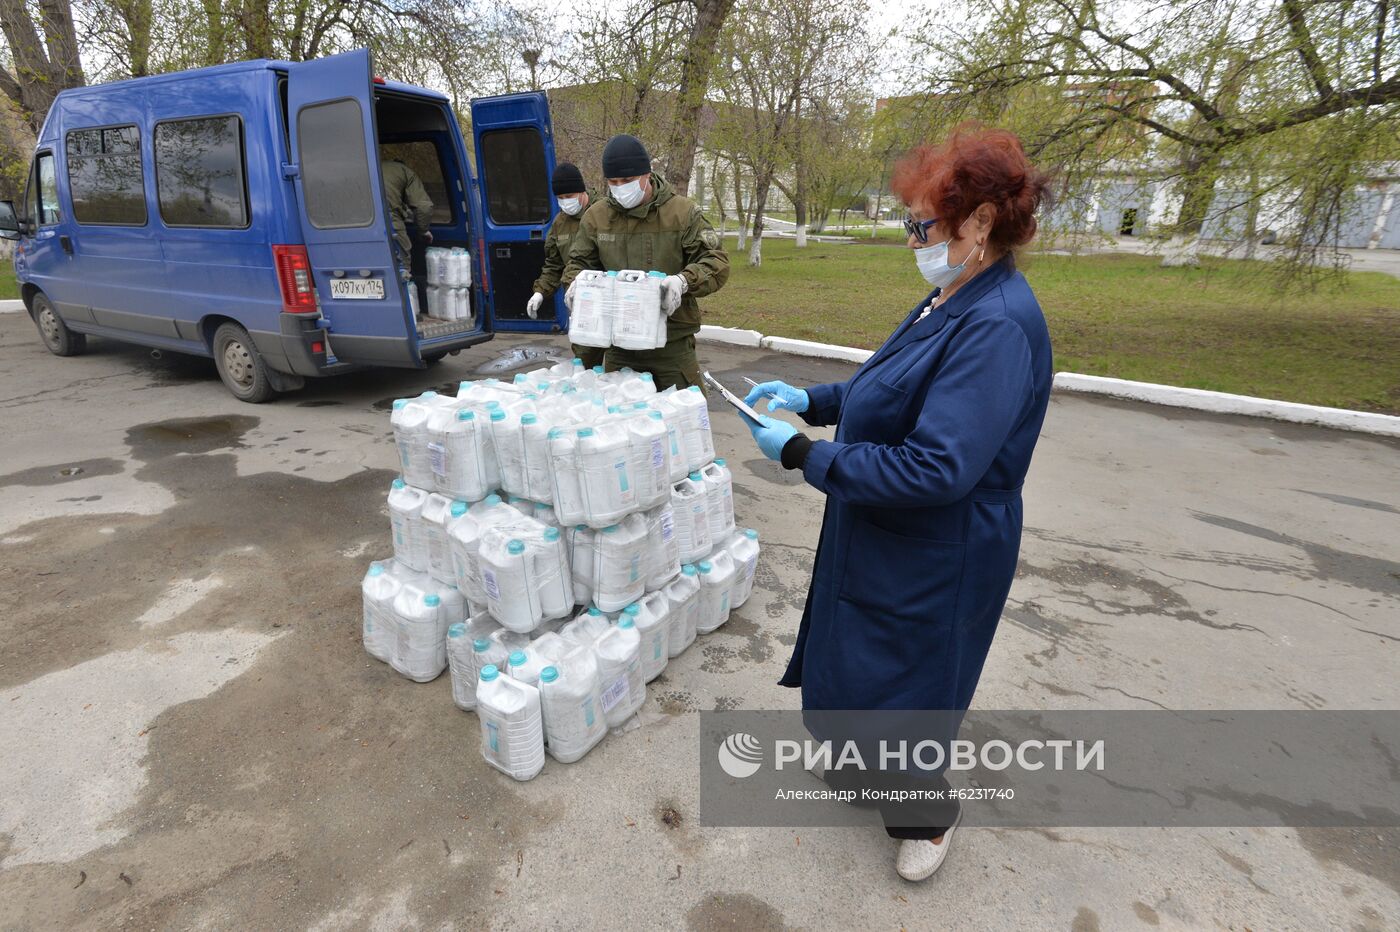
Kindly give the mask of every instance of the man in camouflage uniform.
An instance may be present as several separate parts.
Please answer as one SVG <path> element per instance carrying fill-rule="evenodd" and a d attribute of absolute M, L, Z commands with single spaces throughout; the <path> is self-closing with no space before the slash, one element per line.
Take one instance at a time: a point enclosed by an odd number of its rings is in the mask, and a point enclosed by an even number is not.
<path fill-rule="evenodd" d="M 381 159 L 381 168 L 384 190 L 395 235 L 395 239 L 405 263 L 410 260 L 412 244 L 407 231 L 407 223 L 411 219 L 424 242 L 432 243 L 432 236 L 429 226 L 433 209 L 433 204 L 420 178 L 404 162 L 393 159 Z"/>
<path fill-rule="evenodd" d="M 555 216 L 545 241 L 545 260 L 539 277 L 533 284 L 533 294 L 527 304 L 527 314 L 532 319 L 537 319 L 540 307 L 556 292 L 570 255 L 572 243 L 590 199 L 580 170 L 571 163 L 564 162 L 557 165 L 551 180 L 552 189 L 561 211 Z M 574 344 L 570 347 L 575 355 L 589 368 L 604 363 L 605 349 Z"/>
<path fill-rule="evenodd" d="M 662 177 L 651 172 L 649 155 L 637 138 L 621 134 L 610 139 L 603 152 L 603 171 L 609 190 L 607 198 L 593 205 L 583 214 L 561 282 L 567 289 L 565 303 L 571 303 L 574 279 L 582 269 L 617 271 L 629 269 L 667 273 L 661 283 L 663 309 L 668 315 L 666 344 L 662 349 L 639 351 L 608 347 L 604 360 L 607 371 L 629 368 L 652 373 L 658 390 L 674 385 L 681 388 L 701 384 L 694 340 L 702 317 L 696 299 L 716 292 L 728 279 L 729 263 L 719 237 L 692 200 L 676 193 Z"/>

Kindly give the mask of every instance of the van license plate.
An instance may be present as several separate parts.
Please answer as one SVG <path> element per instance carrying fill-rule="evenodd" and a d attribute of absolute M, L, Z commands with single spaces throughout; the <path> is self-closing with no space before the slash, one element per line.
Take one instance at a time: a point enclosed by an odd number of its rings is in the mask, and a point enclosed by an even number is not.
<path fill-rule="evenodd" d="M 385 299 L 384 281 L 378 278 L 370 279 L 334 279 L 330 281 L 332 299 L 350 299 L 381 300 Z"/>

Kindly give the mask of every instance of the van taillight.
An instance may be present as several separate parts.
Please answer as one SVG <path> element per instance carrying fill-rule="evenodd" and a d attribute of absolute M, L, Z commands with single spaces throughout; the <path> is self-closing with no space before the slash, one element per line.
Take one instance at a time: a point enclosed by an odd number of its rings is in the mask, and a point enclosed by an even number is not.
<path fill-rule="evenodd" d="M 304 245 L 273 245 L 272 249 L 282 298 L 283 310 L 287 313 L 316 313 L 318 310 L 308 255 Z"/>

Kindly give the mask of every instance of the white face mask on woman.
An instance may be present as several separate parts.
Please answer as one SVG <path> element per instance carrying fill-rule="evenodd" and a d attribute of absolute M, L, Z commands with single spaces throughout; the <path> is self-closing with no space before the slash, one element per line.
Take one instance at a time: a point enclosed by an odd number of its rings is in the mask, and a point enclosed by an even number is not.
<path fill-rule="evenodd" d="M 944 288 L 956 281 L 966 268 L 967 260 L 955 266 L 950 266 L 948 262 L 948 252 L 951 239 L 940 243 L 914 249 L 916 263 L 921 274 L 930 285 L 936 288 Z M 958 228 L 960 237 L 962 226 L 967 225 L 965 220 L 963 225 Z"/>
<path fill-rule="evenodd" d="M 641 203 L 644 193 L 640 180 L 635 179 L 620 185 L 609 185 L 612 196 L 624 209 L 630 209 Z"/>
<path fill-rule="evenodd" d="M 581 209 L 581 199 L 578 197 L 570 197 L 568 198 L 559 198 L 558 203 L 561 211 L 571 216 L 577 215 Z"/>

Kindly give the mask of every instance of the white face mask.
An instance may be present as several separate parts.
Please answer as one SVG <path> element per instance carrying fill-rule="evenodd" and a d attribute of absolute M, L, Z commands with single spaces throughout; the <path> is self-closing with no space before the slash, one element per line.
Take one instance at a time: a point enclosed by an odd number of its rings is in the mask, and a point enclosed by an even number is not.
<path fill-rule="evenodd" d="M 641 203 L 644 193 L 640 180 L 634 180 L 621 185 L 609 185 L 610 191 L 613 198 L 626 209 L 630 209 Z"/>
<path fill-rule="evenodd" d="M 949 240 L 914 250 L 917 265 L 920 272 L 929 284 L 936 288 L 944 288 L 951 284 L 962 274 L 966 267 L 966 260 L 956 266 L 949 266 L 948 261 Z"/>
<path fill-rule="evenodd" d="M 571 216 L 577 215 L 580 211 L 582 206 L 580 197 L 570 197 L 568 198 L 558 198 L 558 203 L 561 211 Z"/>

